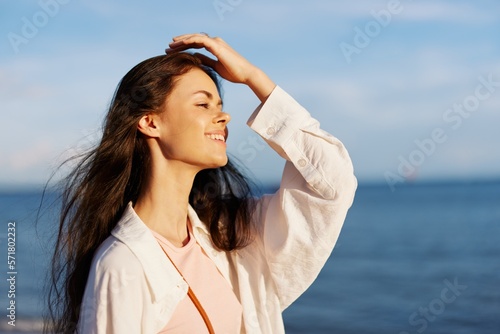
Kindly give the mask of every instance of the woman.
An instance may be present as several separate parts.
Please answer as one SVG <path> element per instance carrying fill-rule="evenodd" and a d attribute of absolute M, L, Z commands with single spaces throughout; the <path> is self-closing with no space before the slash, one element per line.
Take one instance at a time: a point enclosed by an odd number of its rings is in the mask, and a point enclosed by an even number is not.
<path fill-rule="evenodd" d="M 53 262 L 52 315 L 52 331 L 61 332 L 106 333 L 284 333 L 281 312 L 309 287 L 326 261 L 337 239 L 348 209 L 352 203 L 356 186 L 350 159 L 342 143 L 319 128 L 319 123 L 262 72 L 238 54 L 220 38 L 212 38 L 204 34 L 188 34 L 174 38 L 166 55 L 149 59 L 135 66 L 121 81 L 107 115 L 102 139 L 99 145 L 85 157 L 69 178 L 64 195 L 59 236 Z M 247 182 L 228 160 L 226 153 L 227 125 L 231 117 L 223 111 L 214 71 L 229 82 L 246 84 L 262 102 L 247 122 L 286 162 L 280 189 L 275 194 L 252 200 Z M 180 52 L 191 48 L 205 48 L 217 59 Z"/>

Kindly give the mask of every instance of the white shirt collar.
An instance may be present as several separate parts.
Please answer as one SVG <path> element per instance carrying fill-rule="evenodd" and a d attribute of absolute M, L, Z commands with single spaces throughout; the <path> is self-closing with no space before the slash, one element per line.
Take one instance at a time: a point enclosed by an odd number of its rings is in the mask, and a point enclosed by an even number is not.
<path fill-rule="evenodd" d="M 186 285 L 181 276 L 165 255 L 161 247 L 149 229 L 135 212 L 130 201 L 127 206 L 120 220 L 111 233 L 116 238 L 127 246 L 138 259 L 143 267 L 144 273 L 152 291 L 153 302 L 157 302 L 163 299 L 170 293 L 172 288 L 181 285 Z"/>

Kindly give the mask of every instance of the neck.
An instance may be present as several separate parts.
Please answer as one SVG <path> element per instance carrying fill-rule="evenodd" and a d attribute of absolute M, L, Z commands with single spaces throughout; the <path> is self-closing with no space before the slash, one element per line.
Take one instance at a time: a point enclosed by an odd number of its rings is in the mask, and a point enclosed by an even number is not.
<path fill-rule="evenodd" d="M 164 237 L 177 247 L 183 247 L 189 240 L 189 236 L 187 227 L 188 217 L 187 213 L 189 202 L 189 196 L 197 170 L 186 167 L 186 165 L 179 162 L 173 162 L 164 160 L 160 163 L 155 163 L 153 159 L 151 171 L 134 206 L 134 209 L 143 222 L 151 229 Z"/>

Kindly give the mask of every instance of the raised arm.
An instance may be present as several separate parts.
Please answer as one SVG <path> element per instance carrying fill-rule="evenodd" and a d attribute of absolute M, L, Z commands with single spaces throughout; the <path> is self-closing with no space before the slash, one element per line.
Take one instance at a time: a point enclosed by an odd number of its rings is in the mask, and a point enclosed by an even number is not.
<path fill-rule="evenodd" d="M 298 103 L 278 86 L 264 103 L 255 111 L 248 123 L 286 162 L 279 190 L 274 195 L 267 195 L 259 200 L 256 215 L 256 220 L 260 227 L 261 248 L 277 290 L 282 310 L 289 306 L 315 279 L 328 258 L 338 238 L 348 210 L 352 204 L 357 184 L 350 158 L 344 146 L 338 139 L 321 129 L 319 122 L 315 119 Z"/>

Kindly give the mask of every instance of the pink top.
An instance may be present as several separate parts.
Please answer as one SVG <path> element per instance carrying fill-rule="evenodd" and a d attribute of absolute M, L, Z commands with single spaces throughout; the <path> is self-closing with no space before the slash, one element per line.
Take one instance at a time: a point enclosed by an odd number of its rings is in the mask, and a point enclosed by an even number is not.
<path fill-rule="evenodd" d="M 216 333 L 237 333 L 241 332 L 242 314 L 242 307 L 229 284 L 220 273 L 215 265 L 192 236 L 190 227 L 189 231 L 190 240 L 183 248 L 176 247 L 165 238 L 156 232 L 152 231 L 159 244 L 175 264 L 203 307 L 209 318 Z M 208 330 L 199 312 L 187 294 L 185 298 L 179 303 L 169 322 L 159 333 L 208 333 Z"/>

